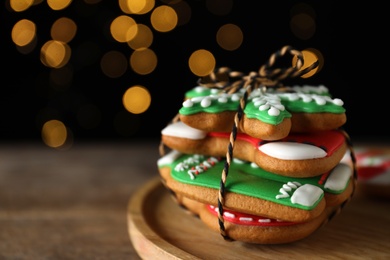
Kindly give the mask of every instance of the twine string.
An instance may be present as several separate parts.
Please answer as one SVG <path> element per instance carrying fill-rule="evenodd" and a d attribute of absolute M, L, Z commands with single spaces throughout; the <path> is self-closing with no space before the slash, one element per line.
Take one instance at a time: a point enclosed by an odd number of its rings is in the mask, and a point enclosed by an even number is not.
<path fill-rule="evenodd" d="M 283 87 L 281 81 L 289 77 L 296 77 L 304 74 L 318 66 L 318 60 L 305 69 L 301 71 L 304 62 L 302 53 L 287 45 L 280 50 L 271 55 L 267 63 L 266 63 L 260 68 L 259 72 L 252 72 L 245 76 L 239 81 L 232 84 L 236 86 L 236 90 L 240 89 L 241 87 L 245 89 L 244 95 L 241 99 L 236 113 L 234 119 L 234 123 L 230 134 L 224 167 L 222 171 L 218 194 L 218 222 L 221 236 L 227 241 L 233 241 L 233 239 L 227 234 L 223 217 L 224 211 L 226 188 L 226 183 L 229 172 L 230 165 L 233 157 L 234 146 L 240 121 L 242 118 L 248 97 L 253 90 L 259 88 L 264 92 L 269 88 L 278 88 Z M 287 53 L 296 56 L 297 60 L 294 66 L 284 69 L 278 68 L 272 69 L 277 59 L 287 54 Z"/>

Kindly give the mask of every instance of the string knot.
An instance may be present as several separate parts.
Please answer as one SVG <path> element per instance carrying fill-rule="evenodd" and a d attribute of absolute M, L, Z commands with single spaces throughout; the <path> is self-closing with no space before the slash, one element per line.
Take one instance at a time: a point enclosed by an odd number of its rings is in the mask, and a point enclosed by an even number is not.
<path fill-rule="evenodd" d="M 267 62 L 259 68 L 258 72 L 253 71 L 246 75 L 242 72 L 234 71 L 227 67 L 222 67 L 211 73 L 207 76 L 198 80 L 198 84 L 205 87 L 221 89 L 223 91 L 227 93 L 234 93 L 243 88 L 251 91 L 259 88 L 265 91 L 269 88 L 273 88 L 275 89 L 284 87 L 282 81 L 286 79 L 301 76 L 318 67 L 320 61 L 316 60 L 313 64 L 303 69 L 302 69 L 304 62 L 303 56 L 301 52 L 292 48 L 293 47 L 287 45 L 272 54 Z M 295 63 L 291 62 L 292 66 L 287 66 L 286 68 L 276 67 L 277 61 L 288 54 L 295 58 Z"/>

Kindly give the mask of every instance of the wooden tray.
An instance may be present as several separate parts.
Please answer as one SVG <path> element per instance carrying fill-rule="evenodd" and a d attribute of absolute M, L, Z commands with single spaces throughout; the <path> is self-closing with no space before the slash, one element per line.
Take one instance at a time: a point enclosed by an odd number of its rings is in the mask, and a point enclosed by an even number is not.
<path fill-rule="evenodd" d="M 128 208 L 128 230 L 131 242 L 141 258 L 146 259 L 264 259 L 292 259 L 304 257 L 308 259 L 390 259 L 390 201 L 383 199 L 374 199 L 357 192 L 353 199 L 344 207 L 343 211 L 329 222 L 307 238 L 290 244 L 270 245 L 249 244 L 236 241 L 230 242 L 224 240 L 220 234 L 207 228 L 201 220 L 176 204 L 168 191 L 161 183 L 159 177 L 151 180 L 133 194 L 129 201 Z"/>

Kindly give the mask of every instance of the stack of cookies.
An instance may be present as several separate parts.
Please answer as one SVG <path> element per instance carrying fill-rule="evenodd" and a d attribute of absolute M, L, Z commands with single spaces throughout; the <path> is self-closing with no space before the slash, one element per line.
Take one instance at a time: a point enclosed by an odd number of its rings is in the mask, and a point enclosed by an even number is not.
<path fill-rule="evenodd" d="M 310 235 L 335 215 L 353 195 L 356 181 L 356 174 L 353 165 L 341 162 L 351 147 L 348 135 L 341 128 L 347 121 L 342 99 L 332 98 L 326 86 L 294 86 L 281 89 L 254 88 L 249 92 L 244 87 L 233 92 L 203 86 L 198 86 L 187 92 L 176 118 L 162 130 L 161 141 L 164 146 L 169 148 L 169 152 L 161 152 L 162 156 L 158 161 L 159 172 L 163 183 L 175 196 L 176 202 L 200 218 L 209 228 L 218 232 L 226 239 L 261 244 L 277 244 L 294 242 Z"/>

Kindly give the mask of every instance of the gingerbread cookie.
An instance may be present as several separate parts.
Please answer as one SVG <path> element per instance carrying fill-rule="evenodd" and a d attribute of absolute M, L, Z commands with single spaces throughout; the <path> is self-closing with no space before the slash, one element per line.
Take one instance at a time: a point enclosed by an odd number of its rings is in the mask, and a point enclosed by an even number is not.
<path fill-rule="evenodd" d="M 320 227 L 343 202 L 347 201 L 353 191 L 352 168 L 346 164 L 339 164 L 330 171 L 314 177 L 306 178 L 297 178 L 281 176 L 267 171 L 250 162 L 235 159 L 231 164 L 229 178 L 226 183 L 225 208 L 224 216 L 229 237 L 246 242 L 270 244 L 291 242 L 306 237 Z M 213 229 L 218 229 L 216 209 L 221 172 L 224 166 L 224 158 L 194 154 L 189 155 L 173 150 L 158 160 L 160 174 L 166 186 L 175 193 L 179 202 L 195 214 L 199 215 L 202 220 Z"/>
<path fill-rule="evenodd" d="M 252 137 L 246 134 L 238 133 L 235 142 L 234 157 L 247 161 L 253 162 L 265 170 L 285 176 L 300 177 L 309 177 L 318 175 L 330 170 L 338 164 L 343 157 L 347 150 L 347 145 L 343 133 L 337 130 L 324 131 L 302 134 L 291 134 L 281 140 L 273 141 L 267 141 L 257 138 Z M 177 150 L 183 153 L 192 154 L 194 153 L 215 156 L 225 156 L 229 142 L 229 133 L 223 132 L 205 132 L 191 127 L 179 121 L 168 125 L 162 131 L 161 141 L 168 147 Z"/>
<path fill-rule="evenodd" d="M 238 131 L 263 140 L 277 140 L 286 137 L 290 132 L 295 133 L 302 133 L 331 130 L 336 129 L 345 124 L 346 120 L 345 108 L 341 99 L 331 97 L 326 87 L 320 85 L 319 90 L 315 91 L 315 87 L 309 86 L 295 86 L 288 88 L 283 88 L 285 91 L 277 91 L 271 90 L 264 93 L 261 89 L 257 89 L 251 92 L 243 112 L 244 114 L 242 119 L 238 125 Z M 235 113 L 245 92 L 243 89 L 237 92 L 232 94 L 199 86 L 186 94 L 186 98 L 179 111 L 181 121 L 194 128 L 209 132 L 230 132 L 233 126 Z"/>
<path fill-rule="evenodd" d="M 199 217 L 210 228 L 219 231 L 223 238 L 251 243 L 270 244 L 288 243 L 307 237 L 339 212 L 354 194 L 357 178 L 357 174 L 351 141 L 347 133 L 340 128 L 346 123 L 346 112 L 341 99 L 333 98 L 325 86 L 284 86 L 280 81 L 286 78 L 303 75 L 319 64 L 316 62 L 302 70 L 303 58 L 301 53 L 286 46 L 271 56 L 269 61 L 257 71 L 244 76 L 225 68 L 209 75 L 205 81 L 199 81 L 200 86 L 187 92 L 181 107 L 172 121 L 161 132 L 160 158 L 158 168 L 162 181 L 173 194 L 177 202 Z M 272 70 L 275 60 L 289 52 L 297 58 L 296 67 Z M 348 151 L 352 157 L 351 163 L 341 162 Z M 234 81 L 230 81 L 230 77 L 242 77 Z M 165 154 L 166 146 L 170 151 Z"/>

